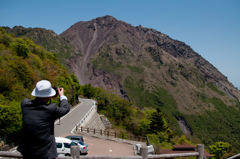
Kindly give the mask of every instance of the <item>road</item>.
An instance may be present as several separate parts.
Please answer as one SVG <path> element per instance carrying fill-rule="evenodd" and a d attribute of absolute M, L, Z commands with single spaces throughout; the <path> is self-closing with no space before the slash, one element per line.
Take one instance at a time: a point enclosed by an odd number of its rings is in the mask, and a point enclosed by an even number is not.
<path fill-rule="evenodd" d="M 71 133 L 71 132 L 79 122 L 85 115 L 90 109 L 94 103 L 94 101 L 93 100 L 85 99 L 80 99 L 81 103 L 77 105 L 77 106 L 72 109 L 71 110 L 70 112 L 60 119 L 60 125 L 58 120 L 57 122 L 56 120 L 55 125 L 55 135 L 56 137 L 61 136 L 66 133 Z"/>
<path fill-rule="evenodd" d="M 133 145 L 121 142 L 112 141 L 84 135 L 84 141 L 89 147 L 88 156 L 117 156 L 134 156 L 135 154 L 134 155 Z M 58 121 L 55 124 L 55 136 L 60 136 L 64 137 L 70 135 L 72 130 L 73 130 L 78 123 L 85 115 L 87 113 L 94 103 L 94 101 L 89 99 L 80 99 L 81 103 L 71 110 L 68 114 L 61 118 L 61 122 L 59 126 Z M 78 135 L 80 134 L 75 134 Z"/>

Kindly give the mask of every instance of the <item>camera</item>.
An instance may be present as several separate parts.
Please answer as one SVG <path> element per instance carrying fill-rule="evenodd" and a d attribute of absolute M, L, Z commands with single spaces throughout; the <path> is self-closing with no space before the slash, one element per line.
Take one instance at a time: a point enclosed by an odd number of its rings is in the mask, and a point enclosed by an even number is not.
<path fill-rule="evenodd" d="M 52 88 L 56 91 L 56 95 L 54 96 L 58 96 L 59 95 L 58 91 L 58 87 L 54 87 Z"/>

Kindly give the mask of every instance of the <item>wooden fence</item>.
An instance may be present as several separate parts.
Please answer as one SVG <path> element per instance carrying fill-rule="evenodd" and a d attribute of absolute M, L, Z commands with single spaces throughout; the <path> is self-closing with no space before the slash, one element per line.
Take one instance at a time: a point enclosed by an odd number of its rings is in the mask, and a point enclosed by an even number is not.
<path fill-rule="evenodd" d="M 172 154 L 154 155 L 148 155 L 148 149 L 145 147 L 141 147 L 140 152 L 140 156 L 80 156 L 80 151 L 78 146 L 73 146 L 71 147 L 71 151 L 72 157 L 58 157 L 58 159 L 79 159 L 77 158 L 86 159 L 158 159 L 167 158 L 186 157 L 191 157 L 196 156 L 197 158 L 198 159 L 203 159 L 205 158 L 204 153 L 204 145 L 200 144 L 198 144 L 197 147 L 197 152 L 191 153 L 184 153 Z M 18 152 L 12 152 L 0 151 L 0 157 L 17 158 L 22 158 L 23 156 Z"/>
<path fill-rule="evenodd" d="M 86 127 L 82 127 L 78 128 L 76 125 L 76 131 L 78 131 L 79 129 L 80 132 L 91 133 L 95 135 L 97 135 L 104 136 L 102 135 L 109 137 L 114 137 L 116 138 L 129 140 L 141 142 L 148 142 L 147 137 L 138 136 L 130 135 L 127 133 L 122 133 L 124 132 L 118 133 L 115 131 L 106 130 L 106 131 L 94 129 Z"/>

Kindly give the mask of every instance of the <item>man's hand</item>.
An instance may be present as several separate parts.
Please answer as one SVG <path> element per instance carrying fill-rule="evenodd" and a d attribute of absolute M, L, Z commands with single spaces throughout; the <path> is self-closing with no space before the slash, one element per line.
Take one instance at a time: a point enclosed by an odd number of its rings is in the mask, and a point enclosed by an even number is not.
<path fill-rule="evenodd" d="M 60 96 L 64 95 L 64 88 L 58 88 L 58 92 L 59 96 Z"/>

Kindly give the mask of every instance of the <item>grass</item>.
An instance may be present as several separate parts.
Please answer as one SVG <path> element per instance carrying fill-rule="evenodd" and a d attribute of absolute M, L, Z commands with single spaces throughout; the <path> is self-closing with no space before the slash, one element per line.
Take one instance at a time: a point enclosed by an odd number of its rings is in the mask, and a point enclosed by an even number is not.
<path fill-rule="evenodd" d="M 208 83 L 207 86 L 212 90 L 222 96 L 226 95 L 222 92 L 216 87 L 215 86 L 213 83 Z"/>
<path fill-rule="evenodd" d="M 127 69 L 128 67 L 131 71 L 132 72 L 139 74 L 143 73 L 144 72 L 144 68 L 140 66 L 138 67 L 139 66 L 135 66 L 127 65 Z"/>

